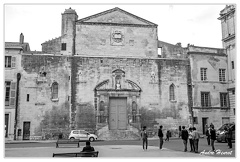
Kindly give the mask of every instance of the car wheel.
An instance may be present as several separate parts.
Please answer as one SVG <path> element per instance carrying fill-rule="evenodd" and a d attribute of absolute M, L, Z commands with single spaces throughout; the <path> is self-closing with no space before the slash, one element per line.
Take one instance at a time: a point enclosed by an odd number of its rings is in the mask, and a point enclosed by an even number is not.
<path fill-rule="evenodd" d="M 90 136 L 89 141 L 93 142 L 95 140 L 92 136 L 91 138 Z"/>
<path fill-rule="evenodd" d="M 72 137 L 71 136 L 70 140 L 74 140 L 76 138 Z"/>

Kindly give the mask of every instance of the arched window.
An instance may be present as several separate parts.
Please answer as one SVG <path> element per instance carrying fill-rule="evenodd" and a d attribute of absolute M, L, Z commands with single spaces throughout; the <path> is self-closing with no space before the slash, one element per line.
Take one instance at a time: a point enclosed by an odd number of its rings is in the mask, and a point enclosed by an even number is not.
<path fill-rule="evenodd" d="M 135 101 L 133 101 L 132 104 L 132 122 L 134 123 L 138 122 L 136 120 L 137 109 L 137 105 Z"/>
<path fill-rule="evenodd" d="M 56 82 L 55 81 L 52 85 L 52 99 L 58 99 L 58 83 Z"/>
<path fill-rule="evenodd" d="M 170 101 L 175 101 L 175 88 L 174 84 L 171 84 L 169 90 L 169 97 Z"/>

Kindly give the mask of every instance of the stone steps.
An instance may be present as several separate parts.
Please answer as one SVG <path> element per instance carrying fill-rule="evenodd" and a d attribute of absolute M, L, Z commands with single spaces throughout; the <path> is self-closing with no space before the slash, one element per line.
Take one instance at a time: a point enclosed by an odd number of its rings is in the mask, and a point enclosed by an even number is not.
<path fill-rule="evenodd" d="M 109 130 L 107 125 L 106 127 L 104 127 L 97 132 L 98 138 L 100 140 L 139 140 L 140 138 L 140 133 L 138 129 L 131 126 L 130 127 L 129 125 L 127 130 Z"/>

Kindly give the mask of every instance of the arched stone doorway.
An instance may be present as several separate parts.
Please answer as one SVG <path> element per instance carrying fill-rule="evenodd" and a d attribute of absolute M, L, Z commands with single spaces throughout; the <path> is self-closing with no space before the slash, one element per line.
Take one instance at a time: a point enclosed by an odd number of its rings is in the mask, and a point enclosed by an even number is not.
<path fill-rule="evenodd" d="M 125 74 L 123 70 L 117 69 L 112 72 L 112 78 L 103 81 L 98 84 L 94 89 L 95 93 L 95 108 L 97 111 L 97 130 L 104 131 L 100 129 L 104 129 L 106 135 L 106 131 L 129 131 L 129 129 L 133 127 L 138 130 L 140 126 L 139 112 L 140 102 L 141 88 L 134 82 L 130 80 L 125 78 Z"/>

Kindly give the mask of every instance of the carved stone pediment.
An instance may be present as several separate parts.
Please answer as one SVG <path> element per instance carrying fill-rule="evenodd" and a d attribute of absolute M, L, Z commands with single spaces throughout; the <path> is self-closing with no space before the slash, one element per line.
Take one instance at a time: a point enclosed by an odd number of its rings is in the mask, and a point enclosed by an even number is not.
<path fill-rule="evenodd" d="M 110 82 L 109 78 L 108 80 L 105 80 L 98 84 L 97 85 L 95 88 L 95 90 L 100 91 L 134 91 L 141 92 L 141 88 L 134 82 L 130 80 L 127 79 L 123 82 L 122 83 L 121 87 L 119 87 L 119 88 L 110 83 Z"/>

